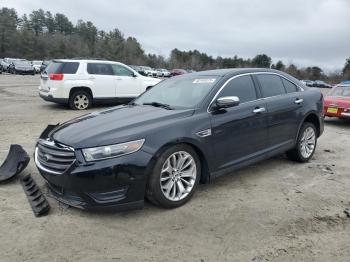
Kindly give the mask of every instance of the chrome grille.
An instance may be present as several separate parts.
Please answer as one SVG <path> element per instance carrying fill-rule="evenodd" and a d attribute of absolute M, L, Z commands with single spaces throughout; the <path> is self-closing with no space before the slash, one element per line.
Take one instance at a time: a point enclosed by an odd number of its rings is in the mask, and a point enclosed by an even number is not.
<path fill-rule="evenodd" d="M 49 172 L 55 174 L 62 174 L 74 163 L 76 159 L 74 149 L 54 142 L 43 140 L 39 140 L 35 152 L 35 161 L 38 167 L 44 171 Z"/>

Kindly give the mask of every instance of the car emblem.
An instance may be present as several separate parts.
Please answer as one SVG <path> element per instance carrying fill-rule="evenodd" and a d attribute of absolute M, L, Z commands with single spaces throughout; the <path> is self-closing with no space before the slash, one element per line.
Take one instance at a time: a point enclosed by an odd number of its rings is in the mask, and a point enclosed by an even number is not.
<path fill-rule="evenodd" d="M 51 159 L 51 155 L 47 154 L 44 154 L 44 157 L 46 161 L 50 161 Z"/>

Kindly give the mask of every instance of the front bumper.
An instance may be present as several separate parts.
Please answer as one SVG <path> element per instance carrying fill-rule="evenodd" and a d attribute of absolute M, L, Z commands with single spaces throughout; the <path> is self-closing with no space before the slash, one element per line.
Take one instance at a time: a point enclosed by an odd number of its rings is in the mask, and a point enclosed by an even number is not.
<path fill-rule="evenodd" d="M 18 74 L 26 75 L 25 74 L 31 75 L 35 74 L 35 71 L 33 70 L 29 70 L 15 69 L 15 73 Z"/>
<path fill-rule="evenodd" d="M 78 208 L 92 210 L 111 209 L 120 211 L 128 209 L 135 209 L 143 207 L 148 168 L 152 155 L 141 150 L 132 154 L 116 158 L 98 161 L 91 163 L 86 163 L 82 155 L 80 150 L 75 150 L 76 160 L 68 169 L 61 174 L 55 174 L 44 168 L 40 164 L 36 149 L 35 158 L 35 163 L 40 173 L 46 181 L 53 197 L 64 203 Z"/>

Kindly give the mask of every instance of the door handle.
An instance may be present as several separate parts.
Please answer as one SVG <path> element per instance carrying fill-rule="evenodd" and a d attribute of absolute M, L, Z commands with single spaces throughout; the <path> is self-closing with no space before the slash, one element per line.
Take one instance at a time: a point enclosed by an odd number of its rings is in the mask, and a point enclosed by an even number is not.
<path fill-rule="evenodd" d="M 122 80 L 122 78 L 114 78 L 117 80 Z"/>
<path fill-rule="evenodd" d="M 295 102 L 295 104 L 301 104 L 303 101 L 303 99 L 296 99 Z"/>
<path fill-rule="evenodd" d="M 266 109 L 263 107 L 258 107 L 260 108 L 255 108 L 253 111 L 253 113 L 257 114 L 260 113 L 266 112 Z"/>
<path fill-rule="evenodd" d="M 90 80 L 94 80 L 96 78 L 94 76 L 90 76 L 89 78 Z"/>

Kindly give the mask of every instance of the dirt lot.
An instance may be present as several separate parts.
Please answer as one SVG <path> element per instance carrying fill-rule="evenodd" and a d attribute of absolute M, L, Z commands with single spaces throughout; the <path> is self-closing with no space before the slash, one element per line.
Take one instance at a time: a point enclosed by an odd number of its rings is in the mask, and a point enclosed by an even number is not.
<path fill-rule="evenodd" d="M 163 210 L 146 203 L 145 209 L 121 213 L 91 213 L 59 205 L 54 199 L 49 199 L 52 209 L 48 216 L 40 218 L 34 217 L 18 179 L 0 186 L 0 261 L 217 261 L 349 261 L 350 253 L 350 218 L 346 218 L 343 210 L 350 207 L 350 161 L 350 121 L 331 119 L 326 120 L 324 135 L 319 139 L 318 148 L 311 162 L 306 164 L 299 164 L 288 161 L 284 156 L 277 157 L 219 179 L 208 185 L 201 185 L 193 199 L 186 205 L 175 210 Z M 72 111 L 64 107 L 45 102 L 38 97 L 37 92 L 39 78 L 30 76 L 15 76 L 2 74 L 0 78 L 0 160 L 4 159 L 11 143 L 21 144 L 32 157 L 35 140 L 47 125 L 61 122 L 85 113 Z M 45 193 L 47 191 L 32 160 L 24 173 L 31 173 Z"/>

